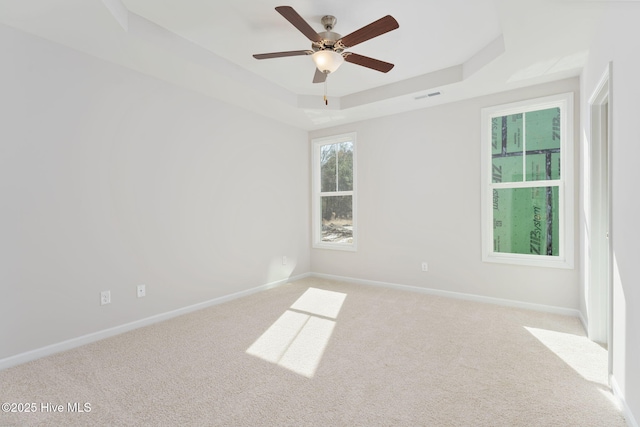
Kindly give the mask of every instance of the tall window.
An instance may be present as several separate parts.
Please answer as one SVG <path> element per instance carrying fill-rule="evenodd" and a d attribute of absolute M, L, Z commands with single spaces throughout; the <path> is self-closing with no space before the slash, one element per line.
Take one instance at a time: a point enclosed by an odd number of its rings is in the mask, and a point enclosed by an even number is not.
<path fill-rule="evenodd" d="M 572 93 L 482 109 L 482 188 L 483 260 L 487 261 L 569 268 L 573 267 L 573 129 Z"/>
<path fill-rule="evenodd" d="M 317 139 L 313 139 L 313 212 L 312 216 L 313 226 L 313 247 L 349 250 L 356 250 L 356 202 L 355 198 L 356 184 L 356 133 L 341 135 Z"/>

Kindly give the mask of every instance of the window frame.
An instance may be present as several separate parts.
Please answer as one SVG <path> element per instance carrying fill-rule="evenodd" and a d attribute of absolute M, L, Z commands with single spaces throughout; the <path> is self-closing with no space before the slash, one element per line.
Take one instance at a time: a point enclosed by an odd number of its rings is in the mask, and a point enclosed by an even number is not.
<path fill-rule="evenodd" d="M 574 230 L 575 226 L 574 209 L 574 180 L 575 176 L 574 139 L 574 127 L 573 92 L 560 94 L 484 108 L 481 111 L 481 205 L 482 248 L 482 261 L 487 262 L 570 269 L 574 268 Z M 523 169 L 523 181 L 517 182 L 494 183 L 492 173 L 492 118 L 543 110 L 550 108 L 560 108 L 560 179 L 526 181 L 526 172 Z M 551 187 L 558 186 L 558 244 L 559 250 L 557 255 L 518 254 L 494 251 L 494 232 L 493 189 L 518 188 Z"/>
<path fill-rule="evenodd" d="M 312 139 L 312 217 L 312 247 L 316 249 L 328 249 L 348 251 L 356 251 L 357 247 L 357 138 L 356 131 L 342 134 Z M 322 146 L 335 144 L 344 142 L 351 142 L 353 146 L 352 171 L 352 190 L 346 191 L 321 192 L 321 178 L 320 151 Z M 328 196 L 352 196 L 352 243 L 344 243 L 322 242 L 322 215 L 321 211 L 322 207 L 321 197 Z"/>

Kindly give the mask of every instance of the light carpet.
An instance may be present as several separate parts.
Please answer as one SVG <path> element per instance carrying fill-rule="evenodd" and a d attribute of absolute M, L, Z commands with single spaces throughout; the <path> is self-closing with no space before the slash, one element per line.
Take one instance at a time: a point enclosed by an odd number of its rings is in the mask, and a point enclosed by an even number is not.
<path fill-rule="evenodd" d="M 308 278 L 24 364 L 0 372 L 0 402 L 35 404 L 35 413 L 0 413 L 0 425 L 57 426 L 87 425 L 160 426 L 537 426 L 625 426 L 624 418 L 614 403 L 606 383 L 606 351 L 585 338 L 580 322 L 575 318 L 452 299 L 387 288 Z"/>

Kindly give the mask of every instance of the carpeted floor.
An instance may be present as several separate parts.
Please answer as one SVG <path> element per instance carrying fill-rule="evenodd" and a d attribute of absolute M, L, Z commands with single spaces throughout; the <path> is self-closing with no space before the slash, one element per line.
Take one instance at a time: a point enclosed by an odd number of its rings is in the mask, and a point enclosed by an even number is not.
<path fill-rule="evenodd" d="M 0 401 L 33 405 L 34 413 L 0 413 L 0 425 L 57 426 L 86 425 L 219 426 L 626 426 L 606 386 L 606 351 L 585 338 L 579 319 L 383 288 L 309 278 L 124 334 L 0 372 Z"/>

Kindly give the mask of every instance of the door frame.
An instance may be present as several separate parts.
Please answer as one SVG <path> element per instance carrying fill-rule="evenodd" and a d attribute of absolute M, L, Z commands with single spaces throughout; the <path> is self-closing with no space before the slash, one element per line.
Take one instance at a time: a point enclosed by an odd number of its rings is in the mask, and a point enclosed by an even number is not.
<path fill-rule="evenodd" d="M 589 287 L 587 296 L 588 322 L 588 335 L 591 340 L 607 345 L 609 376 L 612 372 L 612 313 L 613 309 L 612 262 L 612 191 L 611 181 L 612 137 L 612 63 L 609 64 L 589 99 L 590 147 L 589 172 L 586 178 L 590 181 L 590 193 L 589 249 L 589 263 L 587 270 Z"/>

